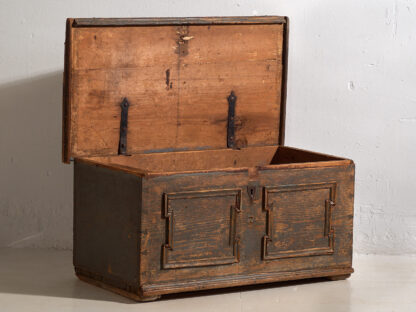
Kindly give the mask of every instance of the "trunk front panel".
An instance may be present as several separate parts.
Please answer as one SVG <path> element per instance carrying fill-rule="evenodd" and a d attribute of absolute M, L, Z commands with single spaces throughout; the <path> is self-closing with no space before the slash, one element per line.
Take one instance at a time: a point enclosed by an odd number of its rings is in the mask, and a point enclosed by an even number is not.
<path fill-rule="evenodd" d="M 143 187 L 142 232 L 141 246 L 142 252 L 140 265 L 141 285 L 178 283 L 178 281 L 206 280 L 211 282 L 226 277 L 240 279 L 255 274 L 277 274 L 292 271 L 351 267 L 352 241 L 353 191 L 354 167 L 350 165 L 324 168 L 312 168 L 301 170 L 266 170 L 257 172 L 189 174 L 168 176 L 144 180 Z"/>

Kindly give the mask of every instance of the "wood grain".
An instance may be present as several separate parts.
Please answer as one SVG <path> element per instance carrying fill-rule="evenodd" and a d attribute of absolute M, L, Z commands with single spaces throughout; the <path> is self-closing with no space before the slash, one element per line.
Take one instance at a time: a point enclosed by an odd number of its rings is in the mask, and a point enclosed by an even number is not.
<path fill-rule="evenodd" d="M 211 289 L 260 284 L 303 279 L 325 277 L 331 280 L 338 280 L 347 278 L 355 271 L 351 268 L 327 268 L 325 269 L 303 270 L 292 272 L 275 272 L 260 274 L 241 274 L 237 276 L 233 276 L 193 280 L 172 282 L 144 285 L 142 287 L 142 292 L 148 295 L 165 294 L 176 293 L 186 291 L 190 291 Z M 332 274 L 345 274 L 343 275 L 339 275 L 332 278 Z"/>
<path fill-rule="evenodd" d="M 162 264 L 164 269 L 232 264 L 238 262 L 239 240 L 237 235 L 239 223 L 239 213 L 241 209 L 241 189 L 220 189 L 204 191 L 164 193 L 164 216 L 166 220 L 166 233 L 167 239 L 164 246 Z"/>
<path fill-rule="evenodd" d="M 273 145 L 279 144 L 280 109 L 282 94 L 283 50 L 283 24 L 199 25 L 130 27 L 72 27 L 70 23 L 67 38 L 67 51 L 65 81 L 66 101 L 64 136 L 64 160 L 68 161 L 72 157 L 107 155 L 116 155 L 118 151 L 120 108 L 120 103 L 125 96 L 130 101 L 127 152 L 131 154 L 151 151 L 192 150 L 226 148 L 226 133 L 228 106 L 227 97 L 232 90 L 238 98 L 236 108 L 236 135 L 237 147 Z"/>
<path fill-rule="evenodd" d="M 353 182 L 355 168 L 351 165 L 301 170 L 286 169 L 266 170 L 259 170 L 256 175 L 251 175 L 247 172 L 215 172 L 200 174 L 182 174 L 143 179 L 143 198 L 141 232 L 146 233 L 141 240 L 141 248 L 144 254 L 140 258 L 141 283 L 144 285 L 213 278 L 219 278 L 272 272 L 292 272 L 300 270 L 315 270 L 331 268 L 351 268 L 352 252 Z M 160 209 L 154 208 L 162 206 L 163 193 L 206 191 L 217 189 L 238 188 L 242 189 L 242 206 L 237 234 L 240 238 L 239 262 L 228 264 L 221 264 L 202 267 L 190 267 L 161 269 L 162 249 L 152 246 L 163 246 L 166 241 L 166 221 L 160 218 L 161 214 Z M 334 248 L 332 253 L 301 254 L 301 250 L 317 248 L 329 247 L 329 241 L 325 234 L 325 200 L 330 197 L 328 188 L 307 190 L 297 197 L 293 194 L 285 193 L 280 196 L 272 195 L 270 200 L 276 202 L 276 218 L 272 224 L 274 236 L 270 248 L 273 253 L 281 253 L 294 250 L 293 257 L 279 257 L 264 259 L 262 242 L 267 230 L 267 212 L 263 209 L 264 199 L 260 192 L 263 186 L 279 187 L 289 185 L 294 186 L 318 183 L 336 183 L 336 207 L 333 211 L 330 224 L 334 229 Z M 182 201 L 180 211 L 187 216 L 180 216 L 181 220 L 193 220 L 192 211 L 199 209 L 190 202 Z M 260 196 L 250 199 L 247 187 L 251 182 L 258 186 Z M 197 236 L 199 231 L 204 231 L 204 225 L 200 227 L 188 227 L 188 237 Z M 224 239 L 222 234 L 218 233 L 213 239 L 220 247 Z M 186 243 L 186 253 L 191 252 L 193 243 L 191 239 Z M 214 254 L 219 252 L 211 245 L 207 245 Z M 192 257 L 203 255 L 196 250 Z M 194 209 L 185 209 L 188 205 Z"/>
<path fill-rule="evenodd" d="M 323 255 L 329 255 L 334 253 L 334 235 L 332 225 L 332 207 L 329 203 L 336 203 L 335 193 L 336 187 L 336 182 L 322 182 L 320 183 L 294 184 L 264 187 L 264 198 L 263 207 L 267 214 L 267 230 L 263 240 L 263 259 L 271 260 L 294 257 L 301 257 Z"/>
<path fill-rule="evenodd" d="M 249 147 L 236 150 L 232 149 L 205 150 L 199 151 L 187 151 L 143 154 L 136 154 L 129 157 L 121 156 L 88 157 L 77 160 L 103 165 L 116 167 L 120 170 L 128 170 L 131 172 L 141 173 L 145 175 L 166 175 L 170 174 L 226 170 L 230 171 L 241 170 L 252 170 L 256 168 L 264 170 L 290 167 L 295 168 L 309 168 L 326 166 L 347 165 L 351 164 L 351 160 L 345 160 L 341 158 L 287 147 L 275 146 L 261 146 L 259 147 Z"/>

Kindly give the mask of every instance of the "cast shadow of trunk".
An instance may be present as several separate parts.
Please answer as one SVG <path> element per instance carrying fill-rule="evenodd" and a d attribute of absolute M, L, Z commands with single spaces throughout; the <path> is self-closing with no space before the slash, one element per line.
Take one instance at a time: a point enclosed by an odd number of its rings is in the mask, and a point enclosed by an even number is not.
<path fill-rule="evenodd" d="M 65 166 L 61 161 L 62 105 L 62 72 L 54 72 L 27 79 L 0 85 L 0 227 L 0 247 L 55 247 L 68 249 L 72 247 L 72 166 Z"/>

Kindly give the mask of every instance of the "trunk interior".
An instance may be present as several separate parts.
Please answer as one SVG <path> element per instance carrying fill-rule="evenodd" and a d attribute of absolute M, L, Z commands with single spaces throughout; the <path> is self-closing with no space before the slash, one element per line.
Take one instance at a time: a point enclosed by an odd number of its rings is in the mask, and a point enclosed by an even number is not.
<path fill-rule="evenodd" d="M 345 161 L 345 159 L 328 155 L 307 151 L 289 147 L 271 146 L 262 146 L 260 147 L 251 147 L 239 149 L 223 149 L 213 150 L 191 151 L 166 152 L 160 153 L 137 154 L 129 156 L 115 156 L 93 157 L 83 158 L 82 160 L 106 166 L 143 174 L 171 174 L 204 171 L 237 170 L 251 168 L 271 168 L 283 165 L 298 164 L 304 164 L 340 161 Z"/>

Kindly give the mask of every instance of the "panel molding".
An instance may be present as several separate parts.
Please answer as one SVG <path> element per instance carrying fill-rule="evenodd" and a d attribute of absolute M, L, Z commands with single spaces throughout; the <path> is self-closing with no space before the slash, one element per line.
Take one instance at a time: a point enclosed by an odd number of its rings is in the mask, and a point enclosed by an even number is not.
<path fill-rule="evenodd" d="M 242 189 L 214 189 L 210 190 L 206 190 L 182 192 L 170 193 L 163 193 L 163 216 L 166 220 L 166 239 L 165 243 L 162 247 L 162 268 L 167 269 L 193 267 L 208 266 L 231 264 L 239 262 L 239 245 L 240 239 L 238 235 L 239 215 L 242 209 Z M 174 210 L 170 202 L 177 199 L 187 199 L 213 197 L 223 197 L 225 196 L 235 196 L 235 203 L 230 208 L 230 227 L 229 246 L 232 247 L 232 254 L 226 257 L 220 257 L 200 258 L 192 260 L 182 261 L 176 260 L 172 261 L 169 256 L 174 250 L 174 237 L 173 237 L 175 225 Z"/>
<path fill-rule="evenodd" d="M 326 255 L 332 255 L 334 252 L 334 234 L 335 230 L 332 224 L 332 211 L 336 204 L 335 200 L 336 196 L 336 182 L 322 182 L 320 183 L 296 184 L 276 186 L 265 186 L 263 189 L 263 209 L 266 213 L 266 235 L 263 236 L 262 245 L 262 256 L 263 260 L 273 260 L 287 258 Z M 276 237 L 275 231 L 273 229 L 274 205 L 269 203 L 269 194 L 275 193 L 294 192 L 301 191 L 318 190 L 320 189 L 329 189 L 329 198 L 325 199 L 325 212 L 324 235 L 328 240 L 328 245 L 324 247 L 315 248 L 297 249 L 299 250 L 272 251 L 269 245 Z"/>

